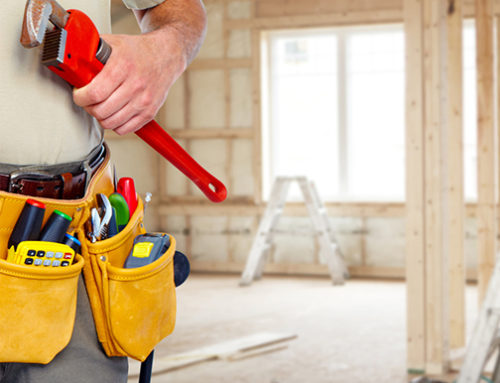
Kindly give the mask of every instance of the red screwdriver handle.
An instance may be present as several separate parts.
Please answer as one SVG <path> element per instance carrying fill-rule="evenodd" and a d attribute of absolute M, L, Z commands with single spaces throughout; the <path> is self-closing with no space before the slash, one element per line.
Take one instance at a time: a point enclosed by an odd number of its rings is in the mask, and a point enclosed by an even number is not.
<path fill-rule="evenodd" d="M 196 184 L 201 191 L 213 202 L 220 202 L 224 201 L 227 195 L 227 191 L 223 183 L 221 182 L 202 167 L 157 123 L 153 120 L 137 131 L 135 133 L 143 140 L 170 162 Z"/>

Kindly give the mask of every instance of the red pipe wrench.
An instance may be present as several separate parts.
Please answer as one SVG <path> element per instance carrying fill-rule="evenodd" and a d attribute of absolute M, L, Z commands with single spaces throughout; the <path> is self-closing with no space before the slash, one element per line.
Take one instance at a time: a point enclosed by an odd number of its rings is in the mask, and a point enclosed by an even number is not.
<path fill-rule="evenodd" d="M 27 48 L 37 47 L 43 43 L 42 63 L 59 76 L 75 87 L 80 88 L 88 84 L 101 71 L 111 54 L 111 48 L 105 41 L 100 38 L 98 31 L 91 19 L 81 11 L 75 10 L 66 10 L 55 0 L 27 0 L 21 38 L 21 44 Z M 227 197 L 227 191 L 223 183 L 214 177 L 201 166 L 167 133 L 155 121 L 151 121 L 135 133 L 194 182 L 203 193 L 213 202 L 222 202 Z M 49 21 L 54 27 L 50 27 Z"/>

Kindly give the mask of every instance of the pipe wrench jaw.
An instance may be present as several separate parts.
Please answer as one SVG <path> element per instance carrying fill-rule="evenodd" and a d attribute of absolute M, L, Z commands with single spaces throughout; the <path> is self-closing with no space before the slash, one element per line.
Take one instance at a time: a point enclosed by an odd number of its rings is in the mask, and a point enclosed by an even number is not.
<path fill-rule="evenodd" d="M 64 63 L 65 55 L 65 51 L 67 40 L 67 31 L 64 29 L 60 29 L 56 28 L 52 31 L 46 32 L 43 47 L 41 60 L 44 65 L 48 67 L 52 67 L 60 71 L 64 71 L 59 65 Z"/>
<path fill-rule="evenodd" d="M 102 70 L 104 64 L 101 60 L 100 51 L 100 47 L 107 47 L 110 53 L 110 48 L 105 42 L 101 40 L 97 29 L 89 17 L 79 10 L 68 10 L 69 17 L 65 28 L 56 28 L 52 31 L 47 32 L 44 40 L 42 56 L 42 63 L 48 67 L 49 69 L 74 87 L 80 88 L 86 85 Z"/>

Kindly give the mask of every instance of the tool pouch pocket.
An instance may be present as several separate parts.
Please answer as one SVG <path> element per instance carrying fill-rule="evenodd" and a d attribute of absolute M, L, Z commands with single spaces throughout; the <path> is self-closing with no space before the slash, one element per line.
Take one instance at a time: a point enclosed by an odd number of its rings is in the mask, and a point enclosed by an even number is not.
<path fill-rule="evenodd" d="M 75 263 L 69 267 L 61 268 L 38 268 L 15 264 L 0 258 L 0 308 L 2 315 L 0 329 L 0 362 L 19 362 L 48 364 L 69 342 L 73 331 L 76 309 L 78 278 L 84 263 L 81 256 L 77 254 Z"/>
<path fill-rule="evenodd" d="M 77 254 L 72 265 L 65 267 L 49 267 L 18 264 L 7 261 L 7 247 L 10 235 L 28 197 L 1 191 L 0 196 L 0 357 L 0 362 L 14 362 L 47 364 L 68 344 L 71 338 L 75 322 L 78 282 L 84 263 L 82 256 Z M 47 207 L 46 215 L 57 209 L 74 217 L 77 224 L 84 208 L 84 200 L 69 204 L 53 199 L 40 199 Z"/>
<path fill-rule="evenodd" d="M 135 236 L 146 233 L 143 223 L 143 204 L 140 199 L 137 208 L 126 227 L 114 237 L 93 243 L 86 239 L 83 232 L 78 233 L 82 243 L 82 252 L 87 263 L 84 273 L 99 340 L 108 356 L 126 356 L 143 361 L 160 341 L 174 330 L 176 311 L 176 301 L 173 268 L 173 258 L 175 251 L 175 240 L 170 236 L 170 249 L 156 261 L 143 267 L 128 269 L 122 268 L 132 248 Z"/>

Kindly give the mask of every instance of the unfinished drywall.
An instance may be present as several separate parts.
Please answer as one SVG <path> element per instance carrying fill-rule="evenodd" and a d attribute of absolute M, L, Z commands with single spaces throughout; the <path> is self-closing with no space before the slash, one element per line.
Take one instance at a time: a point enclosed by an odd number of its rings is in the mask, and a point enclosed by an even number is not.
<path fill-rule="evenodd" d="M 189 102 L 189 114 L 190 128 L 196 129 L 211 128 L 225 128 L 225 100 L 224 87 L 220 85 L 224 84 L 224 71 L 219 69 L 212 69 L 210 70 L 200 70 L 189 72 L 188 80 Z"/>
<path fill-rule="evenodd" d="M 211 205 L 197 188 L 180 172 L 153 152 L 137 138 L 120 138 L 110 134 L 106 135 L 121 175 L 128 175 L 137 179 L 139 193 L 154 192 L 154 201 L 148 215 L 155 226 L 147 229 L 168 231 L 176 237 L 178 248 L 187 252 L 195 267 L 200 265 L 213 271 L 235 271 L 244 264 L 258 225 L 262 208 L 255 204 L 255 196 L 260 194 L 260 115 L 258 104 L 260 74 L 258 57 L 259 45 L 257 29 L 253 23 L 257 6 L 256 1 L 226 1 L 210 0 L 205 2 L 208 14 L 208 29 L 205 42 L 197 58 L 186 72 L 170 90 L 166 103 L 157 118 L 185 149 L 205 168 L 227 185 L 229 193 L 228 201 L 221 205 Z M 400 237 L 386 253 L 376 248 L 376 241 L 366 229 L 367 221 L 361 217 L 332 217 L 331 222 L 342 251 L 350 265 L 375 264 L 402 265 L 404 255 Z M 310 220 L 307 215 L 283 216 L 270 259 L 277 265 L 318 263 L 319 243 L 313 232 Z M 114 2 L 114 31 L 120 33 L 140 33 L 132 13 Z M 392 226 L 382 220 L 374 224 L 387 232 Z M 302 231 L 307 234 L 293 234 Z"/>
<path fill-rule="evenodd" d="M 253 141 L 249 139 L 235 139 L 232 143 L 232 147 L 231 156 L 232 160 L 231 169 L 231 189 L 229 192 L 236 197 L 241 196 L 250 197 L 253 195 L 255 186 L 253 175 L 253 163 L 252 159 L 253 155 Z"/>
<path fill-rule="evenodd" d="M 181 129 L 185 128 L 186 111 L 185 104 L 185 95 L 187 91 L 186 86 L 186 76 L 182 75 L 174 84 L 170 89 L 167 97 L 168 101 L 160 112 L 160 116 L 164 122 L 164 126 L 167 130 L 176 129 Z"/>
<path fill-rule="evenodd" d="M 129 175 L 137 179 L 139 193 L 154 192 L 153 202 L 147 216 L 148 231 L 163 230 L 175 235 L 179 249 L 185 251 L 192 261 L 195 270 L 240 272 L 244 265 L 265 206 L 266 197 L 261 194 L 260 70 L 259 33 L 264 29 L 333 25 L 351 22 L 358 24 L 402 20 L 402 2 L 398 0 L 314 2 L 305 1 L 261 0 L 253 1 L 205 0 L 209 20 L 207 37 L 196 59 L 171 89 L 166 102 L 157 118 L 170 134 L 205 168 L 226 184 L 229 192 L 228 200 L 221 204 L 213 204 L 181 173 L 135 137 L 121 138 L 112 134 L 107 136 L 120 175 Z M 348 264 L 356 275 L 395 276 L 404 277 L 405 256 L 404 223 L 404 204 L 328 204 L 330 221 L 341 250 Z M 274 271 L 300 273 L 304 270 L 301 265 L 319 265 L 319 243 L 313 232 L 305 207 L 292 206 L 292 214 L 283 216 L 270 257 Z M 121 33 L 140 33 L 132 13 L 115 2 L 114 11 L 114 31 Z M 477 230 L 474 216 L 467 218 L 465 246 L 468 270 L 475 267 Z M 306 271 L 326 275 L 328 270 L 319 266 Z M 346 11 L 342 18 L 336 13 Z"/>
<path fill-rule="evenodd" d="M 210 2 L 204 1 L 207 12 L 208 27 L 205 40 L 198 54 L 198 59 L 205 59 L 224 58 L 224 2 Z"/>
<path fill-rule="evenodd" d="M 252 87 L 252 74 L 250 68 L 243 68 L 239 69 L 234 69 L 230 71 L 230 91 L 231 95 L 229 107 L 230 113 L 230 128 L 248 128 L 252 127 L 253 120 L 252 97 L 253 88 Z"/>

